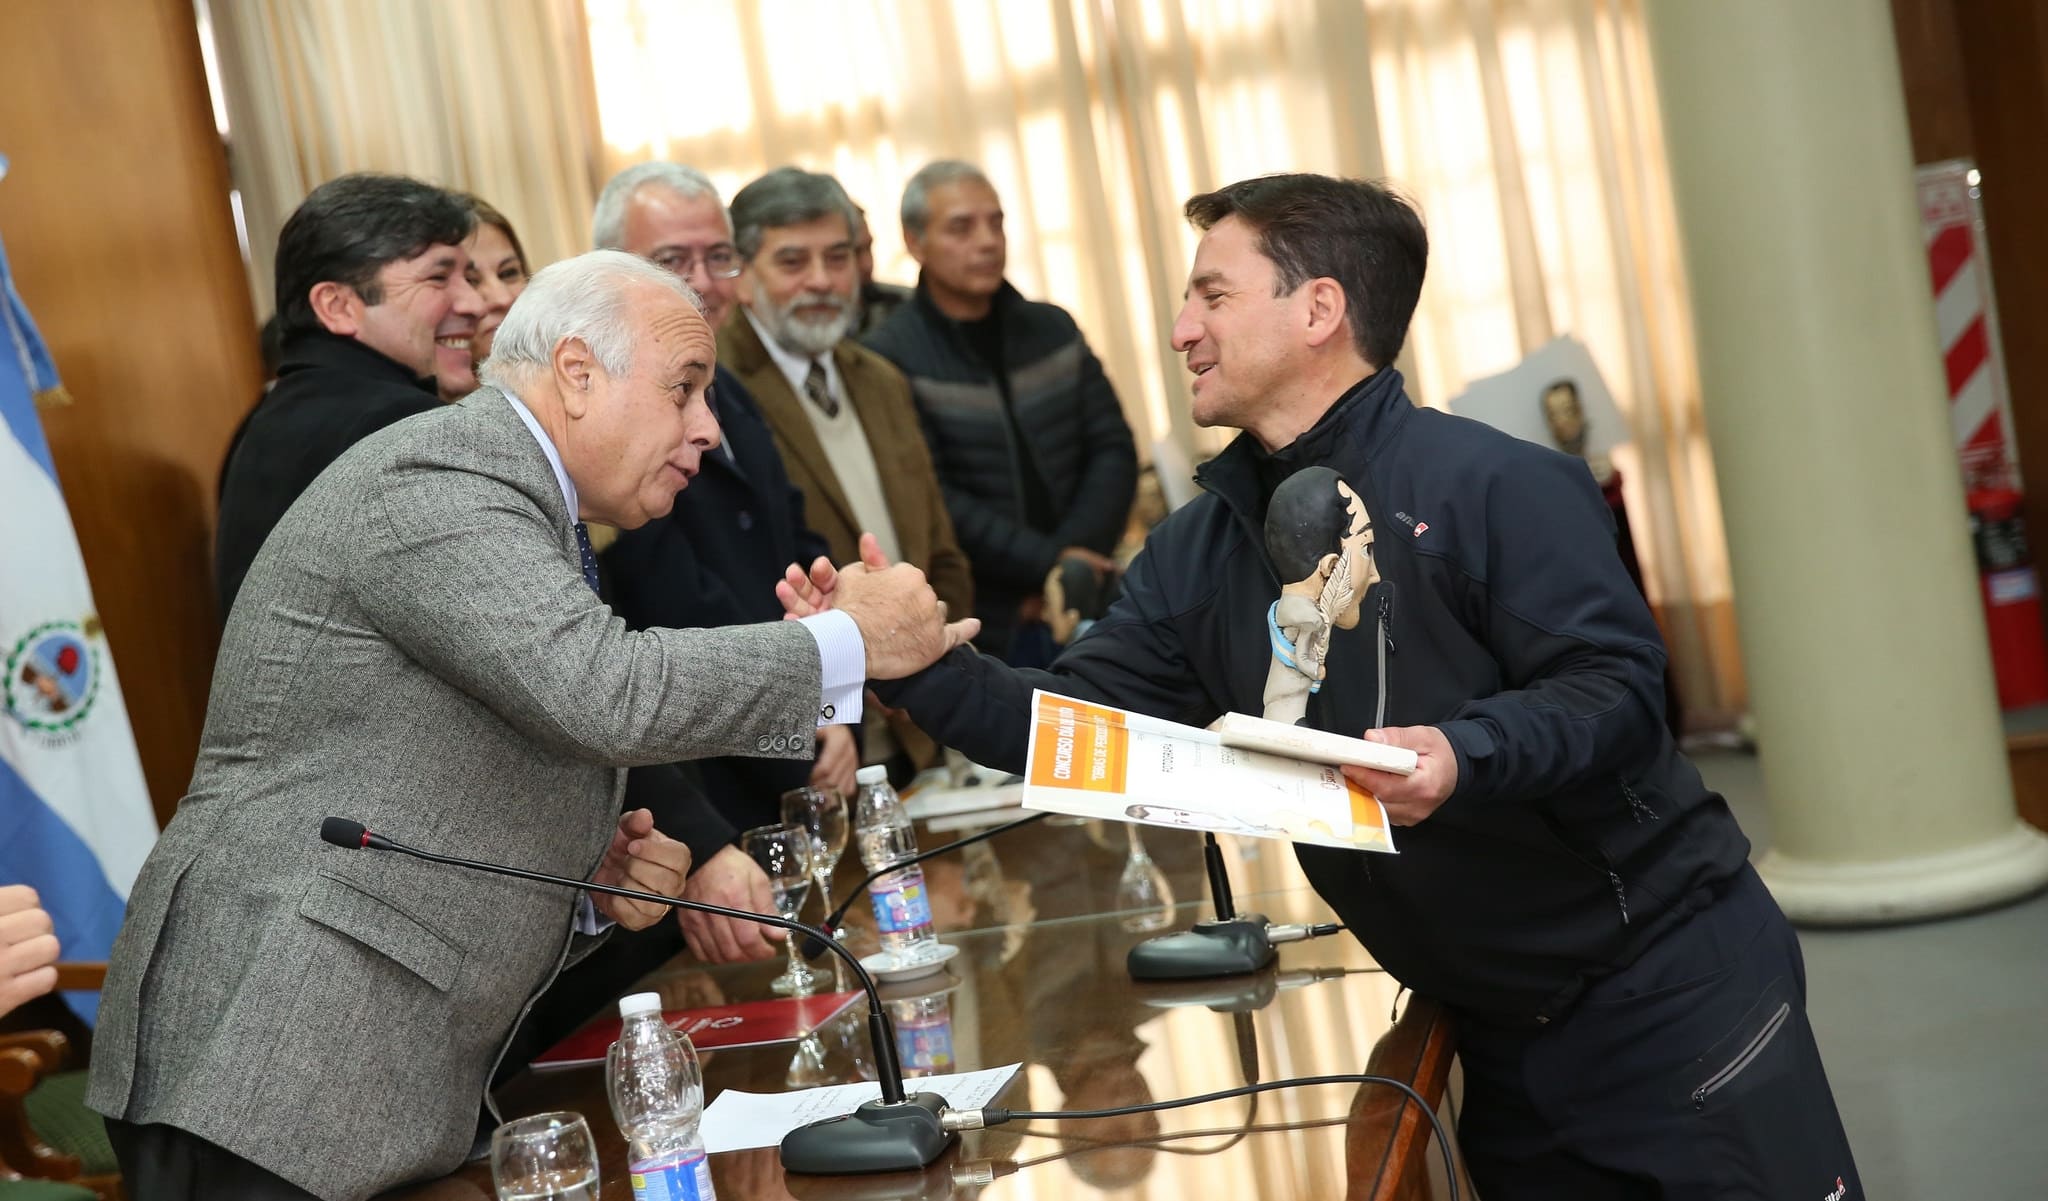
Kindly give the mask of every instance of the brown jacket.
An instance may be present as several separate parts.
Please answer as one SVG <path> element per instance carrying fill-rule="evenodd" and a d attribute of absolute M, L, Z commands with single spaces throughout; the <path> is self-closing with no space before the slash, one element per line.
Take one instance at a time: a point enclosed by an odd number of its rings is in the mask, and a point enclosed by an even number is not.
<path fill-rule="evenodd" d="M 974 613 L 971 568 L 957 542 L 905 377 L 887 360 L 848 339 L 833 349 L 834 363 L 876 459 L 883 490 L 904 560 L 922 569 L 950 615 L 961 618 Z M 736 310 L 718 334 L 719 361 L 746 386 L 771 431 L 791 483 L 804 494 L 806 523 L 827 541 L 835 563 L 856 562 L 861 527 L 796 393 L 743 313 Z M 920 767 L 935 761 L 934 745 L 906 722 L 891 719 L 892 728 Z"/>

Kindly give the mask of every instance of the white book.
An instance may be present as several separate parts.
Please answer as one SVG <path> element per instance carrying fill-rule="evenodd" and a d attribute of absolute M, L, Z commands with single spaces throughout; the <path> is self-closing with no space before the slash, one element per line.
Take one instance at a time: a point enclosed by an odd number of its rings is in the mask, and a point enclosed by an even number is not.
<path fill-rule="evenodd" d="M 1418 755 L 1412 750 L 1312 728 L 1281 723 L 1232 711 L 1215 720 L 1207 728 L 1221 737 L 1222 745 L 1258 751 L 1314 763 L 1359 766 L 1401 775 L 1410 775 L 1418 768 Z"/>
<path fill-rule="evenodd" d="M 1266 730 L 1264 742 L 1238 741 L 1237 736 L 1039 691 L 1034 693 L 1032 725 L 1023 792 L 1023 807 L 1093 818 L 1207 830 L 1219 833 L 1390 853 L 1394 851 L 1392 828 L 1377 798 L 1342 774 L 1338 764 L 1389 765 L 1413 772 L 1414 753 L 1324 733 L 1319 751 L 1300 736 L 1317 732 L 1250 719 Z"/>

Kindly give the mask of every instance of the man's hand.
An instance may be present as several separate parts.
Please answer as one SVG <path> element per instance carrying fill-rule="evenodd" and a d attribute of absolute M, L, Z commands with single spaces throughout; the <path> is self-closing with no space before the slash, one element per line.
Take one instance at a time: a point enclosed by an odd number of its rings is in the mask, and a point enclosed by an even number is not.
<path fill-rule="evenodd" d="M 807 572 L 798 563 L 790 565 L 776 587 L 778 598 L 785 607 L 785 620 L 816 615 L 834 608 L 838 572 L 829 559 L 821 556 L 813 561 Z M 861 564 L 876 571 L 886 570 L 890 564 L 873 533 L 863 532 L 858 543 Z"/>
<path fill-rule="evenodd" d="M 812 787 L 837 790 L 842 796 L 852 797 L 856 789 L 856 773 L 859 766 L 857 747 L 850 727 L 842 725 L 820 727 L 817 736 L 817 754 L 809 780 Z"/>
<path fill-rule="evenodd" d="M 792 564 L 776 590 L 788 617 L 800 618 L 835 609 L 854 617 L 867 649 L 867 675 L 872 679 L 894 679 L 914 674 L 980 633 L 980 621 L 971 617 L 947 624 L 945 610 L 918 569 L 905 564 L 889 565 L 872 534 L 864 533 L 860 542 L 862 561 L 836 570 L 821 557 L 806 574 Z"/>
<path fill-rule="evenodd" d="M 736 846 L 729 845 L 713 855 L 690 877 L 682 895 L 686 899 L 774 916 L 778 915 L 770 882 L 762 868 Z M 773 957 L 786 932 L 770 926 L 683 909 L 678 915 L 688 948 L 703 961 L 716 964 Z"/>
<path fill-rule="evenodd" d="M 1450 796 L 1456 786 L 1458 773 L 1455 753 L 1444 735 L 1434 725 L 1366 730 L 1364 740 L 1411 749 L 1419 755 L 1416 772 L 1407 776 L 1348 765 L 1342 769 L 1348 779 L 1376 796 L 1396 826 L 1413 826 L 1428 818 Z"/>
<path fill-rule="evenodd" d="M 687 847 L 655 829 L 652 814 L 648 809 L 636 809 L 621 815 L 610 846 L 591 881 L 671 897 L 681 896 L 691 857 Z M 669 907 L 600 893 L 591 893 L 592 900 L 601 914 L 629 930 L 644 929 L 667 915 Z"/>
<path fill-rule="evenodd" d="M 6 1014 L 24 1002 L 53 990 L 56 980 L 55 964 L 60 950 L 49 915 L 40 906 L 39 897 L 32 887 L 17 884 L 0 887 L 0 1015 Z"/>

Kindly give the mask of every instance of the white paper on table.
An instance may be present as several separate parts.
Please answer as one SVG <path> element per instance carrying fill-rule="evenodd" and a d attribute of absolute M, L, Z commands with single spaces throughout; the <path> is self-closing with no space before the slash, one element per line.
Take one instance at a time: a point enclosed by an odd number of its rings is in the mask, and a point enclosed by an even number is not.
<path fill-rule="evenodd" d="M 788 1132 L 814 1122 L 851 1113 L 863 1103 L 881 1098 L 879 1083 L 866 1082 L 759 1095 L 729 1088 L 720 1094 L 704 1111 L 701 1130 L 707 1153 L 777 1146 Z M 979 1071 L 917 1078 L 905 1081 L 907 1093 L 927 1092 L 942 1095 L 953 1109 L 968 1110 L 986 1107 L 1005 1089 L 1021 1065 L 1013 1064 Z"/>

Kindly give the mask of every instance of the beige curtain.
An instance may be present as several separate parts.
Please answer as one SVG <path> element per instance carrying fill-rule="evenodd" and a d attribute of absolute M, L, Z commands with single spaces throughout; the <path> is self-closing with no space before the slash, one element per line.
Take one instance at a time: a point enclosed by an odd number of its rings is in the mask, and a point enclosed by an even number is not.
<path fill-rule="evenodd" d="M 273 255 L 281 224 L 312 187 L 339 174 L 363 169 L 406 173 L 480 195 L 511 219 L 535 267 L 585 248 L 597 140 L 580 6 L 568 0 L 210 0 L 211 21 L 228 113 L 230 160 L 247 233 L 251 284 L 261 314 L 274 308 Z"/>
<path fill-rule="evenodd" d="M 1409 352 L 1412 391 L 1423 401 L 1440 405 L 1473 378 L 1501 371 L 1556 334 L 1573 333 L 1588 345 L 1631 425 L 1632 443 L 1616 454 L 1650 597 L 1658 608 L 1688 708 L 1705 725 L 1734 717 L 1746 703 L 1734 631 L 1724 536 L 1702 415 L 1685 285 L 1649 59 L 1637 0 L 1366 0 L 1367 48 L 1386 174 L 1419 200 L 1433 231 L 1431 265 Z"/>

